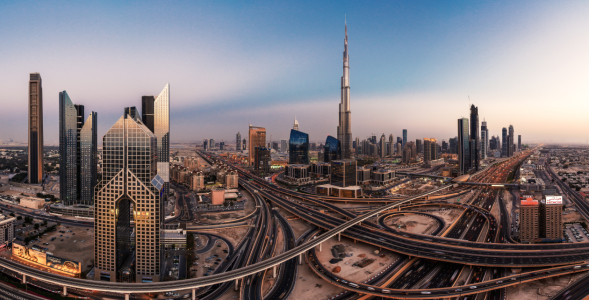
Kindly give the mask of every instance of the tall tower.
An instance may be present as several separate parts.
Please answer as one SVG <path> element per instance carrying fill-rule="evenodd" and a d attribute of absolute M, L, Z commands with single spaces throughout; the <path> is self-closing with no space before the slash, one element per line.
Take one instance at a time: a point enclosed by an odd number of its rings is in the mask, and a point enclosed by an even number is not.
<path fill-rule="evenodd" d="M 249 142 L 248 163 L 252 166 L 254 166 L 255 162 L 256 151 L 256 147 L 266 147 L 266 129 L 262 127 L 257 127 L 250 124 L 249 129 Z"/>
<path fill-rule="evenodd" d="M 98 162 L 97 141 L 97 112 L 92 111 L 83 126 L 79 133 L 79 147 L 78 151 L 80 154 L 78 158 L 79 164 L 78 168 L 80 171 L 78 185 L 80 192 L 79 199 L 79 203 L 87 205 L 94 205 L 94 188 L 97 183 L 97 166 Z"/>
<path fill-rule="evenodd" d="M 160 240 L 160 193 L 163 187 L 164 181 L 157 172 L 157 163 L 156 158 L 158 150 L 154 133 L 142 123 L 135 107 L 126 108 L 123 115 L 107 132 L 103 138 L 103 173 L 101 182 L 95 188 L 95 272 L 94 279 L 114 282 L 128 280 L 120 277 L 123 271 L 129 271 L 135 275 L 135 282 L 155 282 L 160 280 L 161 245 Z M 131 220 L 134 220 L 134 231 L 131 226 Z"/>
<path fill-rule="evenodd" d="M 457 144 L 459 168 L 459 175 L 467 174 L 471 166 L 470 165 L 470 157 L 469 145 L 470 147 L 469 138 L 469 120 L 466 118 L 458 119 L 458 139 Z"/>
<path fill-rule="evenodd" d="M 350 98 L 349 73 L 348 37 L 347 34 L 347 23 L 345 26 L 345 34 L 343 58 L 343 75 L 341 78 L 341 102 L 339 105 L 339 124 L 337 128 L 337 138 L 341 144 L 341 155 L 342 159 L 352 159 L 352 142 L 351 121 Z"/>
<path fill-rule="evenodd" d="M 295 117 L 293 128 L 294 130 L 299 131 L 299 124 Z"/>
<path fill-rule="evenodd" d="M 515 145 L 514 142 L 514 129 L 513 125 L 510 125 L 508 131 L 509 129 L 508 140 L 508 157 L 512 157 L 513 155 Z"/>
<path fill-rule="evenodd" d="M 471 167 L 475 169 L 475 171 L 479 171 L 479 122 L 478 111 L 478 107 L 471 105 L 470 112 L 470 134 L 471 152 L 470 156 L 471 160 Z"/>
<path fill-rule="evenodd" d="M 29 90 L 29 116 L 28 120 L 29 128 L 28 133 L 29 137 L 28 142 L 28 179 L 29 183 L 34 184 L 42 183 L 44 162 L 43 133 L 43 104 L 42 81 L 39 73 L 30 73 Z"/>
<path fill-rule="evenodd" d="M 242 148 L 242 146 L 241 135 L 239 131 L 236 135 L 236 151 L 241 152 Z"/>
<path fill-rule="evenodd" d="M 403 129 L 402 134 L 402 147 L 404 147 L 407 142 L 408 138 L 407 140 L 407 129 Z"/>
<path fill-rule="evenodd" d="M 502 139 L 501 143 L 502 143 L 501 157 L 507 157 L 509 156 L 508 147 L 508 141 L 507 128 L 503 127 L 505 128 L 502 128 Z"/>
<path fill-rule="evenodd" d="M 481 159 L 486 159 L 488 155 L 489 143 L 489 139 L 487 125 L 486 121 L 483 121 L 481 127 Z"/>
<path fill-rule="evenodd" d="M 77 183 L 78 183 L 77 136 L 77 110 L 65 90 L 59 93 L 59 142 L 60 164 L 60 200 L 66 205 L 71 205 L 76 204 L 78 188 Z"/>

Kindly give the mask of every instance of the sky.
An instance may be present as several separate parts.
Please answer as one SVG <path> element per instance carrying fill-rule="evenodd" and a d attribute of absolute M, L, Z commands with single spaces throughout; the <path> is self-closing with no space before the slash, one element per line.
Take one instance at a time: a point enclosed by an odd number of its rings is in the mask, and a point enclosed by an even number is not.
<path fill-rule="evenodd" d="M 200 142 L 206 138 L 233 142 L 238 131 L 246 137 L 249 124 L 267 127 L 267 140 L 287 139 L 295 117 L 312 141 L 324 142 L 327 135 L 336 135 L 342 66 L 345 19 L 348 24 L 352 123 L 352 134 L 362 139 L 372 135 L 391 134 L 396 138 L 406 128 L 410 140 L 432 137 L 440 141 L 457 135 L 457 118 L 469 117 L 469 103 L 478 106 L 480 120 L 487 120 L 490 135 L 499 135 L 502 128 L 512 124 L 523 142 L 570 143 L 589 143 L 589 109 L 589 1 L 184 1 L 0 1 L 0 141 L 27 141 L 27 85 L 29 73 L 40 72 L 43 82 L 45 144 L 58 143 L 58 94 L 65 89 L 74 103 L 85 105 L 86 113 L 98 112 L 98 133 L 101 137 L 122 114 L 124 106 L 141 106 L 141 95 L 158 95 L 166 83 L 170 84 L 171 142 Z"/>

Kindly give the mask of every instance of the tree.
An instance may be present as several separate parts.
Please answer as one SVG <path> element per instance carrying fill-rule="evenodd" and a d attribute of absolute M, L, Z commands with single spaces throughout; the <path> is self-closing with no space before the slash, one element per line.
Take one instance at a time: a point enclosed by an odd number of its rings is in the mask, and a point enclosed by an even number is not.
<path fill-rule="evenodd" d="M 22 220 L 22 216 L 18 216 L 17 219 L 18 220 Z"/>
<path fill-rule="evenodd" d="M 39 223 L 35 223 L 34 226 L 35 230 L 38 230 L 40 226 L 39 227 Z"/>
<path fill-rule="evenodd" d="M 578 191 L 582 190 L 581 189 L 581 187 L 577 186 L 575 190 Z"/>
<path fill-rule="evenodd" d="M 47 226 L 47 220 L 44 220 L 43 222 L 43 226 Z"/>
<path fill-rule="evenodd" d="M 15 214 L 11 212 L 10 215 L 10 216 L 14 217 L 15 215 Z M 19 217 L 20 217 L 20 216 L 19 215 Z"/>

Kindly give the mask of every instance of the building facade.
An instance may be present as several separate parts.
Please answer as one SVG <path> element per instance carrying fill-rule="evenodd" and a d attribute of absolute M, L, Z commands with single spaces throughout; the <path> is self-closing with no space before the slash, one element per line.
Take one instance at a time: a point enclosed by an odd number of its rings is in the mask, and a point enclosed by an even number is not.
<path fill-rule="evenodd" d="M 270 172 L 271 160 L 271 150 L 270 148 L 262 147 L 257 147 L 253 150 L 255 150 L 254 167 L 255 170 L 260 171 L 265 174 L 269 174 Z"/>
<path fill-rule="evenodd" d="M 123 115 L 107 132 L 103 138 L 103 174 L 101 182 L 95 187 L 95 280 L 102 280 L 114 282 L 122 280 L 122 269 L 128 270 L 130 265 L 134 265 L 135 283 L 160 281 L 161 254 L 160 241 L 160 192 L 165 181 L 157 174 L 157 138 L 142 122 L 134 106 L 126 109 Z M 134 234 L 131 226 L 131 219 L 134 219 Z"/>
<path fill-rule="evenodd" d="M 531 196 L 524 196 L 520 203 L 520 241 L 524 243 L 532 243 L 539 238 L 540 231 L 539 224 L 539 202 Z"/>
<path fill-rule="evenodd" d="M 324 150 L 324 162 L 329 162 L 333 160 L 337 160 L 341 159 L 341 147 L 339 142 L 340 141 L 335 138 L 331 136 L 328 136 L 325 143 Z"/>
<path fill-rule="evenodd" d="M 28 137 L 28 182 L 32 184 L 38 184 L 42 183 L 44 170 L 44 162 L 43 117 L 43 102 L 42 81 L 39 73 L 31 73 L 28 89 L 29 100 Z"/>
<path fill-rule="evenodd" d="M 78 170 L 77 165 L 77 111 L 66 91 L 59 92 L 59 139 L 60 167 L 59 171 L 60 177 L 60 198 L 66 206 L 76 204 L 78 185 L 77 175 Z"/>
<path fill-rule="evenodd" d="M 466 118 L 458 119 L 458 134 L 457 141 L 459 169 L 459 175 L 467 174 L 470 169 L 470 156 L 469 145 L 470 147 L 469 138 L 469 120 Z"/>
<path fill-rule="evenodd" d="M 330 184 L 335 186 L 342 187 L 356 186 L 356 169 L 357 165 L 355 160 L 332 160 L 331 163 L 331 173 Z"/>
<path fill-rule="evenodd" d="M 308 134 L 302 132 L 291 128 L 289 144 L 289 164 L 309 164 L 309 138 Z"/>
<path fill-rule="evenodd" d="M 341 101 L 339 105 L 339 124 L 337 128 L 337 139 L 341 144 L 341 151 L 340 156 L 345 159 L 349 159 L 353 158 L 352 149 L 351 114 L 350 101 L 349 69 L 348 41 L 347 28 L 347 24 L 345 27 L 345 34 L 343 58 L 343 75 L 341 78 Z"/>
<path fill-rule="evenodd" d="M 242 150 L 242 144 L 241 135 L 239 131 L 236 135 L 236 151 L 238 151 L 238 152 Z"/>
<path fill-rule="evenodd" d="M 94 188 L 97 183 L 98 153 L 97 146 L 98 142 L 97 135 L 97 112 L 92 111 L 86 120 L 79 134 L 80 143 L 79 144 L 79 171 L 80 169 L 78 185 L 80 190 L 78 203 L 85 205 L 94 205 Z"/>
<path fill-rule="evenodd" d="M 266 129 L 262 127 L 255 127 L 250 124 L 249 129 L 249 143 L 248 150 L 249 148 L 248 157 L 248 163 L 252 166 L 254 166 L 256 153 L 256 148 L 259 147 L 266 148 Z"/>
<path fill-rule="evenodd" d="M 479 171 L 479 160 L 480 162 L 479 155 L 480 155 L 479 150 L 480 137 L 479 136 L 479 124 L 478 107 L 471 105 L 470 112 L 470 141 L 471 145 L 470 152 L 471 166 L 475 171 Z"/>

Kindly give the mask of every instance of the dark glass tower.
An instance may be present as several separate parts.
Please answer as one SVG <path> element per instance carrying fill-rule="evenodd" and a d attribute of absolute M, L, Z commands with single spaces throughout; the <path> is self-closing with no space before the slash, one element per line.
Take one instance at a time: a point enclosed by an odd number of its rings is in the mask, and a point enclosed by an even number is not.
<path fill-rule="evenodd" d="M 402 146 L 404 149 L 404 147 L 407 142 L 407 129 L 403 129 L 402 136 L 403 134 L 402 141 Z"/>
<path fill-rule="evenodd" d="M 513 125 L 510 125 L 508 131 L 509 132 L 508 137 L 508 156 L 512 158 L 514 150 L 515 146 L 514 141 L 515 138 L 514 133 L 514 129 Z"/>
<path fill-rule="evenodd" d="M 94 205 L 94 188 L 97 183 L 97 166 L 98 162 L 97 141 L 97 112 L 92 111 L 80 131 L 79 136 L 79 169 L 80 171 L 78 185 L 80 191 L 78 203 L 88 205 Z"/>
<path fill-rule="evenodd" d="M 470 144 L 469 139 L 469 120 L 466 118 L 458 119 L 458 139 L 457 143 L 458 153 L 459 169 L 460 175 L 466 174 L 470 169 L 470 153 L 469 148 Z"/>
<path fill-rule="evenodd" d="M 502 128 L 502 138 L 501 142 L 502 146 L 501 155 L 503 157 L 507 157 L 509 156 L 508 145 L 508 141 L 507 128 L 503 127 L 505 128 Z"/>
<path fill-rule="evenodd" d="M 308 134 L 302 132 L 291 128 L 289 144 L 289 164 L 309 164 L 309 138 Z"/>
<path fill-rule="evenodd" d="M 32 184 L 42 184 L 44 168 L 43 121 L 43 102 L 42 81 L 39 73 L 31 73 L 28 90 L 29 99 L 28 138 L 28 182 Z"/>
<path fill-rule="evenodd" d="M 335 138 L 331 136 L 328 136 L 324 147 L 324 162 L 329 162 L 333 160 L 336 160 L 341 159 L 340 152 L 341 154 L 341 150 L 339 141 Z"/>
<path fill-rule="evenodd" d="M 155 97 L 153 96 L 142 96 L 142 120 L 145 125 L 153 132 L 154 132 L 154 105 Z"/>
<path fill-rule="evenodd" d="M 78 161 L 77 156 L 78 139 L 77 118 L 78 114 L 76 108 L 69 97 L 66 91 L 59 92 L 59 137 L 60 167 L 59 171 L 60 177 L 60 200 L 66 205 L 75 205 L 78 198 Z"/>
<path fill-rule="evenodd" d="M 81 176 L 81 156 L 80 133 L 84 125 L 84 105 L 74 104 L 76 110 L 77 116 L 77 145 L 76 150 L 77 182 L 78 182 L 76 195 L 76 199 L 80 199 L 81 195 L 81 185 L 79 184 L 82 179 Z"/>
<path fill-rule="evenodd" d="M 470 112 L 470 131 L 471 151 L 470 155 L 471 163 L 470 165 L 477 171 L 479 170 L 479 124 L 478 107 L 471 105 Z"/>

